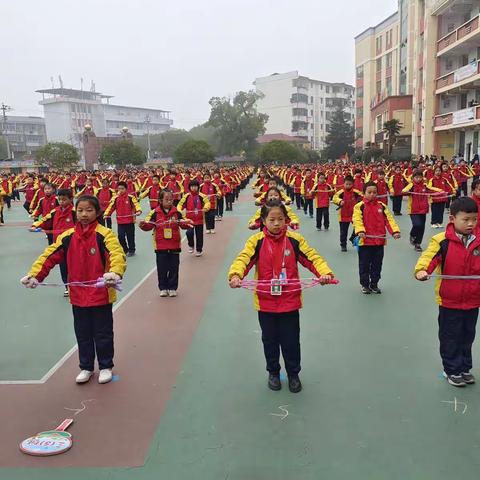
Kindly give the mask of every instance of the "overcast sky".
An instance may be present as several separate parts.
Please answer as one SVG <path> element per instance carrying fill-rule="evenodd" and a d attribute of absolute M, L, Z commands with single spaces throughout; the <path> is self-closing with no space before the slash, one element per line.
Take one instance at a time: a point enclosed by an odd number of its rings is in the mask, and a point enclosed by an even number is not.
<path fill-rule="evenodd" d="M 210 96 L 227 96 L 237 90 L 249 90 L 255 77 L 294 70 L 320 80 L 354 83 L 354 37 L 368 27 L 377 24 L 396 10 L 396 0 L 234 0 L 129 0 L 83 0 L 76 2 L 65 0 L 0 0 L 0 100 L 13 107 L 15 115 L 44 115 L 35 90 L 51 87 L 50 77 L 54 77 L 55 86 L 59 87 L 58 74 L 62 76 L 65 88 L 80 88 L 80 77 L 84 78 L 84 88 L 88 89 L 93 79 L 99 92 L 114 95 L 111 103 L 171 110 L 175 128 L 188 128 L 208 120 Z"/>

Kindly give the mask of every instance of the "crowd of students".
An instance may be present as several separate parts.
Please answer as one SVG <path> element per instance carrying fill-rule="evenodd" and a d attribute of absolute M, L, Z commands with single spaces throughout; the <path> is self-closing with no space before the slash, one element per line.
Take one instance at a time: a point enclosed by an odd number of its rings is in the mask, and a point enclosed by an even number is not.
<path fill-rule="evenodd" d="M 359 282 L 362 294 L 382 294 L 379 284 L 387 235 L 399 240 L 401 233 L 394 217 L 402 215 L 403 197 L 407 197 L 407 212 L 411 219 L 410 242 L 416 251 L 423 252 L 415 268 L 415 277 L 422 281 L 438 275 L 437 300 L 439 304 L 440 351 L 447 381 L 455 387 L 473 383 L 471 351 L 480 301 L 480 279 L 468 277 L 480 275 L 480 233 L 477 228 L 477 215 L 480 198 L 480 169 L 461 163 L 433 162 L 357 165 L 338 161 L 333 164 L 294 166 L 272 165 L 258 169 L 253 185 L 255 203 L 259 208 L 247 224 L 251 230 L 260 230 L 251 237 L 230 268 L 228 277 L 231 288 L 249 285 L 253 290 L 269 377 L 268 386 L 275 391 L 281 389 L 279 356 L 282 350 L 291 392 L 300 392 L 300 337 L 299 310 L 302 305 L 302 283 L 297 264 L 307 267 L 321 285 L 335 282 L 334 272 L 298 231 L 301 223 L 299 213 L 316 220 L 316 231 L 331 229 L 329 207 L 333 202 L 338 212 L 340 250 L 345 253 L 351 227 L 350 240 L 358 251 Z M 177 296 L 181 228 L 186 230 L 189 252 L 199 257 L 203 252 L 204 233 L 213 234 L 225 211 L 231 210 L 240 190 L 246 186 L 256 169 L 250 166 L 212 171 L 155 171 L 51 174 L 46 177 L 23 176 L 18 179 L 17 190 L 25 193 L 24 208 L 35 218 L 31 228 L 46 230 L 49 246 L 22 280 L 27 287 L 35 288 L 56 264 L 61 264 L 62 277 L 73 306 L 81 370 L 76 382 L 83 383 L 91 378 L 96 353 L 101 371 L 100 383 L 109 382 L 113 365 L 113 328 L 110 321 L 114 290 L 125 272 L 127 256 L 135 255 L 135 218 L 142 213 L 139 201 L 148 197 L 150 211 L 139 225 L 141 230 L 152 232 L 161 297 Z M 431 211 L 431 228 L 442 228 L 446 208 L 450 208 L 446 230 L 434 236 L 425 252 L 421 248 L 427 215 Z M 81 282 L 97 280 L 102 276 L 108 297 L 95 293 Z M 115 212 L 118 238 L 108 227 Z M 246 276 L 254 266 L 256 270 L 255 280 L 248 283 Z M 468 179 L 472 179 L 471 196 L 466 197 Z M 393 213 L 388 207 L 390 197 Z"/>

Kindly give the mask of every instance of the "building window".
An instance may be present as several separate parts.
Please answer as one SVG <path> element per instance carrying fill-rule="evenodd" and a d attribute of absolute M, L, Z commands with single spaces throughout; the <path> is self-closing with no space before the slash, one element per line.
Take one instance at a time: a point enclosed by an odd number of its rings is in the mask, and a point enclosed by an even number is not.
<path fill-rule="evenodd" d="M 357 108 L 356 114 L 358 119 L 363 117 L 363 108 Z"/>
<path fill-rule="evenodd" d="M 380 72 L 382 68 L 382 59 L 381 57 L 376 60 L 376 72 Z"/>
<path fill-rule="evenodd" d="M 378 115 L 376 118 L 376 133 L 381 132 L 382 130 L 383 125 L 382 124 L 382 115 Z"/>
<path fill-rule="evenodd" d="M 313 103 L 314 101 L 314 97 L 312 96 L 310 96 L 310 103 Z"/>
<path fill-rule="evenodd" d="M 392 53 L 388 53 L 386 56 L 386 68 L 392 67 Z"/>
<path fill-rule="evenodd" d="M 357 89 L 357 98 L 363 98 L 364 93 L 363 91 L 363 87 L 361 87 Z"/>
<path fill-rule="evenodd" d="M 379 94 L 381 93 L 381 80 L 380 80 L 376 82 L 376 93 Z"/>
<path fill-rule="evenodd" d="M 362 65 L 356 68 L 356 77 L 357 79 L 361 79 L 364 78 L 364 66 Z"/>
<path fill-rule="evenodd" d="M 392 78 L 390 77 L 389 76 L 386 80 L 386 86 L 387 96 L 393 95 L 392 94 Z"/>
<path fill-rule="evenodd" d="M 380 35 L 376 40 L 376 52 L 379 53 L 382 51 L 382 38 Z"/>
<path fill-rule="evenodd" d="M 330 93 L 330 87 L 328 85 L 324 88 L 326 88 L 326 93 Z"/>

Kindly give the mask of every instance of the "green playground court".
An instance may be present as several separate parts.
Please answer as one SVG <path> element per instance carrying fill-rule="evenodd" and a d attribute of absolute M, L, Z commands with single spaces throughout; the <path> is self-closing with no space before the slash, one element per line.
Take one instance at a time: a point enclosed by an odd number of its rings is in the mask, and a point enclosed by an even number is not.
<path fill-rule="evenodd" d="M 356 250 L 341 254 L 338 243 L 338 226 L 332 206 L 330 232 L 316 232 L 314 221 L 301 214 L 301 233 L 327 260 L 341 283 L 337 286 L 314 287 L 305 291 L 301 322 L 303 392 L 292 395 L 285 384 L 281 392 L 268 391 L 258 323 L 250 291 L 229 289 L 225 278 L 228 267 L 250 234 L 245 225 L 254 209 L 249 186 L 234 207 L 235 222 L 218 224 L 218 231 L 231 227 L 224 237 L 206 236 L 205 255 L 193 267 L 205 270 L 204 281 L 212 284 L 202 312 L 195 312 L 200 318 L 159 421 L 155 421 L 155 432 L 142 466 L 89 468 L 89 439 L 78 440 L 62 461 L 77 449 L 86 464 L 57 467 L 54 458 L 27 459 L 17 468 L 0 468 L 0 480 L 104 479 L 313 480 L 323 479 L 347 480 L 438 480 L 475 478 L 479 469 L 480 429 L 480 404 L 479 385 L 457 390 L 440 378 L 441 366 L 438 350 L 436 315 L 432 282 L 414 282 L 411 272 L 418 256 L 408 243 L 409 217 L 397 217 L 404 237 L 398 241 L 390 240 L 386 248 L 382 282 L 383 295 L 362 295 L 359 290 Z M 70 308 L 59 288 L 45 288 L 30 292 L 22 289 L 18 281 L 46 244 L 42 234 L 29 233 L 26 228 L 0 227 L 1 308 L 0 367 L 0 389 L 22 388 L 4 382 L 40 380 L 75 345 Z M 123 296 L 128 295 L 155 266 L 149 235 L 137 230 L 138 255 L 129 260 Z M 178 303 L 186 307 L 194 285 L 181 275 Z M 6 222 L 27 222 L 26 215 L 17 202 L 6 215 Z M 132 378 L 122 374 L 122 363 L 115 367 L 122 380 L 122 395 L 143 395 L 128 385 Z M 217 268 L 203 267 L 218 254 L 221 239 L 227 249 Z M 116 420 L 128 430 L 139 412 L 130 410 L 127 418 L 119 416 Z M 130 294 L 129 302 L 142 302 L 143 283 Z M 143 381 L 162 385 L 162 365 L 158 365 L 157 376 Z M 161 308 L 151 310 L 152 320 L 165 314 Z M 65 418 L 66 412 L 60 409 L 52 422 Z M 193 261 L 183 252 L 181 261 L 190 266 Z M 12 453 L 21 438 L 10 438 Z M 105 386 L 105 397 L 110 398 L 107 389 L 117 388 L 114 384 Z M 474 366 L 478 357 L 478 341 L 474 350 Z M 66 389 L 77 390 L 73 380 Z M 94 419 L 101 429 L 103 417 Z M 50 281 L 61 279 L 57 271 Z M 143 365 L 134 366 L 140 376 Z M 172 318 L 171 322 L 181 322 L 183 318 Z M 427 229 L 427 239 L 434 232 Z M 71 431 L 75 440 L 75 424 Z"/>

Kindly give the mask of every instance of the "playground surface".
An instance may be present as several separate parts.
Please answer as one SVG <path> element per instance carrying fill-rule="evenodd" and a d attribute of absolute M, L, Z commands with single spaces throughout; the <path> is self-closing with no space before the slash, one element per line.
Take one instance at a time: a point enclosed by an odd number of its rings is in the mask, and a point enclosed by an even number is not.
<path fill-rule="evenodd" d="M 179 297 L 163 299 L 158 294 L 150 234 L 137 230 L 138 255 L 128 260 L 125 288 L 115 309 L 115 381 L 105 386 L 93 381 L 80 386 L 73 382 L 78 370 L 71 309 L 60 288 L 23 289 L 18 282 L 47 243 L 42 234 L 29 233 L 27 216 L 18 202 L 5 214 L 7 226 L 0 228 L 0 327 L 0 409 L 3 422 L 0 437 L 0 480 L 47 479 L 143 479 L 274 480 L 293 479 L 437 480 L 475 477 L 480 464 L 480 407 L 479 385 L 457 390 L 442 379 L 437 336 L 437 315 L 432 282 L 417 283 L 411 272 L 418 256 L 408 243 L 409 217 L 397 217 L 404 237 L 399 241 L 389 240 L 386 250 L 380 296 L 360 294 L 356 251 L 351 247 L 347 253 L 340 253 L 335 209 L 331 207 L 331 231 L 316 232 L 314 221 L 301 213 L 301 233 L 327 260 L 341 284 L 314 288 L 304 291 L 304 308 L 301 312 L 302 380 L 305 389 L 297 395 L 289 392 L 284 380 L 282 392 L 268 391 L 259 327 L 250 291 L 229 289 L 226 279 L 228 267 L 251 233 L 245 226 L 254 209 L 250 187 L 246 187 L 232 213 L 217 225 L 217 235 L 206 235 L 205 254 L 199 259 L 182 252 Z M 17 443 L 36 432 L 51 429 L 70 416 L 76 421 L 70 428 L 74 441 L 73 449 L 60 456 L 41 458 L 23 455 Z M 474 374 L 478 348 L 478 341 L 474 348 Z M 54 271 L 52 281 L 60 280 L 59 272 Z M 426 241 L 434 233 L 427 228 Z"/>

